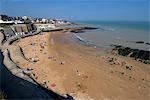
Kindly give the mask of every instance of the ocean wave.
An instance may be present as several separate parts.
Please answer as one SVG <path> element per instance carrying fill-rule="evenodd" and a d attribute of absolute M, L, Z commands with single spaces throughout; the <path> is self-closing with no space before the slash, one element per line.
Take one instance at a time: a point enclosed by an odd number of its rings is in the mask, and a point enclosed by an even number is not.
<path fill-rule="evenodd" d="M 78 40 L 86 43 L 87 41 L 75 33 L 72 34 L 78 39 Z"/>
<path fill-rule="evenodd" d="M 86 44 L 86 45 L 93 46 L 95 48 L 99 47 L 103 47 L 104 46 L 100 46 L 95 43 L 91 42 L 92 41 L 87 41 L 87 40 L 81 37 L 75 33 L 72 34 L 80 41 Z"/>
<path fill-rule="evenodd" d="M 104 27 L 100 27 L 98 28 L 102 31 L 115 31 L 115 29 L 113 28 Z"/>

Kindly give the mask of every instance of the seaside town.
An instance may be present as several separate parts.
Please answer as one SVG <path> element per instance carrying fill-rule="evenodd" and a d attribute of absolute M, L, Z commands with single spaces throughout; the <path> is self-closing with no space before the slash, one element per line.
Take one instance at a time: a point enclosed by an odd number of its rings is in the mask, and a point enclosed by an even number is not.
<path fill-rule="evenodd" d="M 26 34 L 35 32 L 37 29 L 45 31 L 48 31 L 52 29 L 56 29 L 56 26 L 60 25 L 71 24 L 70 22 L 62 20 L 63 19 L 54 19 L 38 18 L 32 18 L 27 16 L 19 17 L 10 17 L 6 15 L 1 15 L 0 18 L 0 25 L 1 25 L 0 29 L 2 32 L 3 30 L 6 36 L 6 38 L 9 38 L 13 36 L 17 36 L 24 35 Z M 3 26 L 9 26 L 4 28 L 3 27 Z M 13 34 L 10 34 L 11 33 Z"/>
<path fill-rule="evenodd" d="M 111 45 L 112 49 L 107 51 L 102 51 L 98 46 L 88 43 L 78 36 L 78 33 L 83 33 L 88 30 L 92 30 L 101 29 L 100 27 L 82 26 L 74 27 L 69 27 L 72 25 L 79 25 L 65 20 L 60 19 L 42 18 L 34 18 L 26 16 L 18 17 L 11 17 L 7 15 L 0 15 L 0 49 L 2 58 L 2 85 L 1 98 L 3 99 L 12 98 L 16 99 L 17 97 L 20 98 L 30 99 L 31 98 L 35 99 L 39 98 L 51 100 L 117 100 L 127 100 L 131 99 L 142 100 L 148 100 L 149 96 L 150 85 L 149 64 L 150 64 L 149 51 L 130 48 L 119 45 Z M 142 42 L 137 41 L 138 44 Z M 149 45 L 148 43 L 145 45 Z"/>

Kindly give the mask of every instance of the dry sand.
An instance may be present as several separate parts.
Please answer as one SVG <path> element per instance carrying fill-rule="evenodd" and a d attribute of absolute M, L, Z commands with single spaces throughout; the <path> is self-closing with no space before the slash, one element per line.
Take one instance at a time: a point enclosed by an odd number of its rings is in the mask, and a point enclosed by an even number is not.
<path fill-rule="evenodd" d="M 38 83 L 42 84 L 46 87 L 62 95 L 67 94 L 71 95 L 76 99 L 86 100 L 91 99 L 97 100 L 106 99 L 130 100 L 134 99 L 135 100 L 146 100 L 150 99 L 150 82 L 149 73 L 150 69 L 147 65 L 133 60 L 127 57 L 122 57 L 117 55 L 113 55 L 108 53 L 101 52 L 101 50 L 97 48 L 92 47 L 83 45 L 76 42 L 72 39 L 72 35 L 73 34 L 61 31 L 59 32 L 51 32 L 45 33 L 22 39 L 18 42 L 15 42 L 14 45 L 18 45 L 22 48 L 26 58 L 28 59 L 28 63 L 22 63 L 18 61 L 17 63 L 24 68 L 29 70 L 33 73 L 33 77 Z"/>

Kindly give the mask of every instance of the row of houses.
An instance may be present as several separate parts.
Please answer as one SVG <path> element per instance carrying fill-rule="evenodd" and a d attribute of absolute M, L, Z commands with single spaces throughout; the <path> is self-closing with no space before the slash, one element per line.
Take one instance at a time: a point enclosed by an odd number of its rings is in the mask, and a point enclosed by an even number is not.
<path fill-rule="evenodd" d="M 36 26 L 34 24 L 30 23 L 31 24 L 17 24 L 5 26 L 6 27 L 2 28 L 5 35 L 7 39 L 12 37 L 15 36 L 19 37 L 20 36 L 28 34 L 31 34 L 37 30 Z"/>
<path fill-rule="evenodd" d="M 57 24 L 58 25 L 66 24 L 70 24 L 70 23 L 61 19 L 51 19 L 39 18 L 35 18 L 33 19 L 26 16 L 15 18 L 11 18 L 16 20 L 7 20 L 7 18 L 4 19 L 6 20 L 1 20 L 5 18 L 2 18 L 0 15 L 0 25 L 3 27 L 0 27 L 1 31 L 3 28 L 4 33 L 5 33 L 7 38 L 9 38 L 13 36 L 20 36 L 25 34 L 29 34 L 30 32 L 30 34 L 34 32 L 38 29 L 39 30 L 47 31 L 52 30 L 58 28 Z"/>
<path fill-rule="evenodd" d="M 2 21 L 4 21 L 4 23 L 8 22 L 17 24 L 20 23 L 18 24 L 23 23 L 25 23 L 27 20 L 33 23 L 43 23 L 58 24 L 69 24 L 71 23 L 65 20 L 59 19 L 42 18 L 34 18 L 26 16 L 20 17 L 10 17 L 6 15 L 0 15 L 1 22 Z"/>
<path fill-rule="evenodd" d="M 70 22 L 60 19 L 51 19 L 41 18 L 37 18 L 31 21 L 34 23 L 43 23 L 56 24 L 70 24 Z"/>
<path fill-rule="evenodd" d="M 2 20 L 2 17 L 0 17 L 0 25 L 1 27 L 0 28 L 2 32 L 5 32 L 3 33 L 7 36 L 5 37 L 8 38 L 15 36 L 19 36 L 35 32 L 37 29 L 35 25 L 30 21 L 28 20 L 24 21 L 18 20 Z"/>

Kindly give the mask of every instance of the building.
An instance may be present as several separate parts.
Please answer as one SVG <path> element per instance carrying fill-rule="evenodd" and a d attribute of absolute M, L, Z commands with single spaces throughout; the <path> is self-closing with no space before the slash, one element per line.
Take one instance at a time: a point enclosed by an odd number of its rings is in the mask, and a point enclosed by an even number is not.
<path fill-rule="evenodd" d="M 23 24 L 24 22 L 25 21 L 15 20 L 14 23 L 17 24 Z"/>
<path fill-rule="evenodd" d="M 0 24 L 9 25 L 15 24 L 14 23 L 14 21 L 4 21 L 0 19 Z"/>
<path fill-rule="evenodd" d="M 36 27 L 33 23 L 30 23 L 26 24 L 14 24 L 12 27 L 12 28 L 16 35 L 22 35 L 35 32 L 36 31 Z"/>
<path fill-rule="evenodd" d="M 10 25 L 14 24 L 14 21 L 10 21 L 6 20 L 7 21 L 2 20 L 2 16 L 0 16 L 0 24 L 3 25 Z"/>
<path fill-rule="evenodd" d="M 6 39 L 10 38 L 16 35 L 15 34 L 15 33 L 10 26 L 5 26 L 5 28 L 3 28 L 3 31 L 6 37 Z"/>
<path fill-rule="evenodd" d="M 48 24 L 50 23 L 46 24 L 35 24 L 38 29 L 41 30 L 45 31 L 49 31 L 53 29 L 56 29 L 56 26 L 53 24 Z"/>

